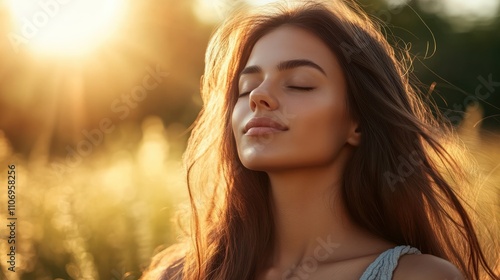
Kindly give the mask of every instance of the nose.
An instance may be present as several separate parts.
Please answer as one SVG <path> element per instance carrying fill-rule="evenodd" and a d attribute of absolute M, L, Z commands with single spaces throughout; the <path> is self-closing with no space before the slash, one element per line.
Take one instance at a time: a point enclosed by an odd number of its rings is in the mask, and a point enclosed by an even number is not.
<path fill-rule="evenodd" d="M 250 95 L 249 101 L 251 110 L 254 111 L 258 109 L 261 110 L 265 110 L 272 111 L 278 109 L 279 105 L 278 99 L 270 94 L 269 89 L 264 88 L 262 87 L 258 87 L 251 92 Z"/>

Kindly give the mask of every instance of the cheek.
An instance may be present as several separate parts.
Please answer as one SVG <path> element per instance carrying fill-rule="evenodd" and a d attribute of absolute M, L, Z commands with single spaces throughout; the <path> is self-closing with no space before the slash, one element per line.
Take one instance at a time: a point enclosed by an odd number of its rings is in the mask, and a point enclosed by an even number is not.
<path fill-rule="evenodd" d="M 349 119 L 346 116 L 344 107 L 342 106 L 328 105 L 330 106 L 319 106 L 313 111 L 306 113 L 300 123 L 301 130 L 300 135 L 300 141 L 299 145 L 308 148 L 309 152 L 316 153 L 330 154 L 340 149 L 345 143 L 347 139 Z"/>

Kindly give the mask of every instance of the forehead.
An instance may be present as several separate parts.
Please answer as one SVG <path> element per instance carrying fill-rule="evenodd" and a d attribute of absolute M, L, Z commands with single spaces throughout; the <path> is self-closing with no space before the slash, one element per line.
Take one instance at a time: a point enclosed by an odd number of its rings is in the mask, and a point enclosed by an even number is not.
<path fill-rule="evenodd" d="M 276 66 L 279 62 L 294 59 L 305 59 L 310 60 L 322 67 L 329 75 L 339 71 L 340 67 L 336 57 L 324 42 L 315 35 L 304 29 L 292 26 L 283 25 L 268 33 L 259 39 L 254 46 L 247 62 L 246 66 L 258 65 L 264 69 Z"/>

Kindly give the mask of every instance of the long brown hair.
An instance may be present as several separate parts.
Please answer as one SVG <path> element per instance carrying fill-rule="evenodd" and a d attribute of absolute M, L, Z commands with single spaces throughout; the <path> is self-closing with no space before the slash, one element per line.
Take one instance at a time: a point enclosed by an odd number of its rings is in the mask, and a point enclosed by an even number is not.
<path fill-rule="evenodd" d="M 458 193 L 463 185 L 467 185 L 467 175 L 452 153 L 447 150 L 452 129 L 436 119 L 418 90 L 412 86 L 407 64 L 411 61 L 407 52 L 395 52 L 377 25 L 351 0 L 323 3 L 311 1 L 295 4 L 285 3 L 250 9 L 241 9 L 223 23 L 213 36 L 207 49 L 205 70 L 201 89 L 204 106 L 194 126 L 185 155 L 185 160 L 192 213 L 190 246 L 185 254 L 165 272 L 164 277 L 183 279 L 253 279 L 272 249 L 274 224 L 271 210 L 270 189 L 267 173 L 246 169 L 239 160 L 231 124 L 231 117 L 238 93 L 238 75 L 244 66 L 254 45 L 263 35 L 285 24 L 302 28 L 316 35 L 336 54 L 345 75 L 347 83 L 349 112 L 360 124 L 362 139 L 346 169 L 343 180 L 343 198 L 351 218 L 362 227 L 390 242 L 414 246 L 424 253 L 431 254 L 448 260 L 457 266 L 468 279 L 480 279 L 482 274 L 499 280 L 488 263 L 488 257 L 481 248 L 470 214 Z"/>

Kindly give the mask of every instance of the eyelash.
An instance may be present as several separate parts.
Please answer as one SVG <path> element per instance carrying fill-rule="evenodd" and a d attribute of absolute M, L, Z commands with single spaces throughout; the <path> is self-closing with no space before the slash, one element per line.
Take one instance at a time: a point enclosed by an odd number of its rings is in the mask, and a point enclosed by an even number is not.
<path fill-rule="evenodd" d="M 310 91 L 316 89 L 313 87 L 304 87 L 292 86 L 288 86 L 287 88 L 295 90 L 306 91 Z M 251 91 L 246 91 L 248 92 L 244 92 L 239 95 L 239 97 L 240 97 L 250 94 Z"/>
<path fill-rule="evenodd" d="M 314 87 L 305 87 L 291 86 L 286 87 L 288 88 L 297 90 L 310 91 L 314 89 Z"/>

